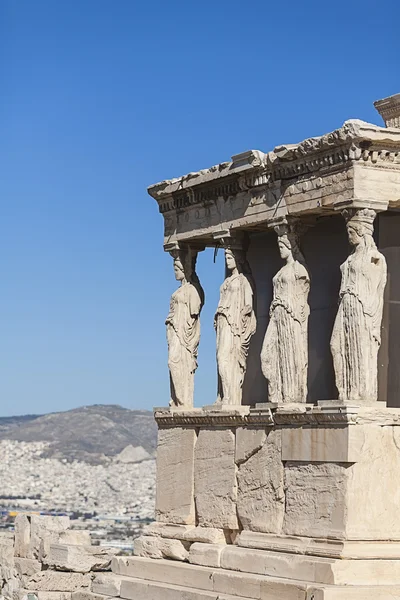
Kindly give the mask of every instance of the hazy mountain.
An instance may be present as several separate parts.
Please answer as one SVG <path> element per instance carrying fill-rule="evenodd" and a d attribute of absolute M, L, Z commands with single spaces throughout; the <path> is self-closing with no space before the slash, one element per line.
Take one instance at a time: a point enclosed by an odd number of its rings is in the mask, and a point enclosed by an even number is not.
<path fill-rule="evenodd" d="M 19 417 L 8 417 L 0 418 L 0 439 L 6 439 L 29 442 L 44 441 L 50 443 L 46 456 L 70 460 L 78 459 L 94 464 L 108 461 L 106 457 L 112 457 L 120 453 L 127 445 L 141 446 L 147 451 L 151 453 L 155 452 L 157 431 L 152 412 L 141 410 L 130 410 L 117 405 L 92 405 L 64 412 L 52 413 L 40 416 L 30 415 Z"/>

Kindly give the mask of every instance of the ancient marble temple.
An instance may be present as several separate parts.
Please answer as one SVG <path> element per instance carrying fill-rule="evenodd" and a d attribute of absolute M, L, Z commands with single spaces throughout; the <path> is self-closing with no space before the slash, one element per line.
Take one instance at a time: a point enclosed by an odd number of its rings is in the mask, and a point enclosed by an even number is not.
<path fill-rule="evenodd" d="M 136 578 L 135 598 L 179 600 L 224 599 L 297 600 L 371 600 L 400 597 L 400 217 L 400 94 L 375 103 L 385 123 L 377 125 L 351 119 L 331 133 L 264 152 L 252 149 L 214 167 L 151 186 L 148 193 L 157 201 L 164 223 L 164 249 L 171 253 L 171 276 L 179 280 L 166 321 L 171 389 L 154 412 L 158 427 L 156 520 L 135 544 L 135 557 L 127 560 Z M 221 248 L 225 255 L 226 269 L 221 275 L 220 299 L 215 309 L 215 354 L 219 389 L 199 407 L 193 408 L 197 364 L 202 362 L 200 339 L 204 293 L 196 272 L 196 261 L 209 259 L 204 248 Z"/>

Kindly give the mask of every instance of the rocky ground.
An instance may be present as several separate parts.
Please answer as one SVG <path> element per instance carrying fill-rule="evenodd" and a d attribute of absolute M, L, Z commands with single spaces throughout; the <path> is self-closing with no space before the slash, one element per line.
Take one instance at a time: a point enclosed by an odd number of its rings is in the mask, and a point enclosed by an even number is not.
<path fill-rule="evenodd" d="M 49 442 L 22 442 L 11 440 L 1 440 L 0 445 L 0 480 L 2 484 L 0 492 L 0 506 L 6 509 L 11 508 L 39 511 L 95 513 L 102 515 L 123 515 L 138 519 L 153 519 L 154 511 L 155 485 L 155 461 L 153 457 L 141 460 L 147 453 L 143 450 L 124 451 L 120 456 L 107 457 L 103 464 L 94 465 L 89 463 L 75 460 L 70 462 L 65 458 L 48 458 Z M 131 461 L 139 458 L 140 462 L 128 462 L 131 454 Z"/>

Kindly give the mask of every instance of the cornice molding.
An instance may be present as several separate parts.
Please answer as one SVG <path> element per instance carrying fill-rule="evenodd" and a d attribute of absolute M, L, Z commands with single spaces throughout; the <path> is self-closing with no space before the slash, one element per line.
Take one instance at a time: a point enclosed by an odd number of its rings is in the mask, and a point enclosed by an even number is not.
<path fill-rule="evenodd" d="M 159 428 L 189 427 L 193 428 L 204 427 L 233 427 L 252 426 L 267 427 L 338 426 L 373 424 L 383 426 L 400 426 L 400 409 L 347 406 L 333 402 L 332 406 L 316 406 L 309 404 L 281 406 L 274 408 L 255 408 L 247 406 L 242 406 L 235 409 L 226 410 L 200 409 L 184 410 L 154 409 L 154 416 Z"/>
<path fill-rule="evenodd" d="M 231 162 L 225 162 L 207 169 L 175 179 L 167 180 L 149 187 L 148 192 L 158 202 L 161 213 L 179 210 L 195 204 L 206 206 L 214 202 L 218 198 L 226 198 L 234 196 L 242 192 L 294 179 L 304 178 L 319 172 L 323 173 L 346 170 L 356 162 L 383 166 L 389 168 L 400 169 L 400 130 L 383 128 L 356 119 L 344 123 L 341 128 L 320 137 L 310 138 L 298 144 L 282 145 L 275 148 L 273 152 L 266 154 L 256 150 L 252 150 L 233 157 Z"/>

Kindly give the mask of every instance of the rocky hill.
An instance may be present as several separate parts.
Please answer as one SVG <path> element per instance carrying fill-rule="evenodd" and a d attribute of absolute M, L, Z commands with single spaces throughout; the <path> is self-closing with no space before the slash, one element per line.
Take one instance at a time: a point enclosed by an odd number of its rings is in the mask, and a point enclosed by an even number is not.
<path fill-rule="evenodd" d="M 20 442 L 49 442 L 43 450 L 42 456 L 49 458 L 71 461 L 77 460 L 93 464 L 106 464 L 111 459 L 120 453 L 128 446 L 141 447 L 152 456 L 155 452 L 157 431 L 151 411 L 137 410 L 130 410 L 117 405 L 93 405 L 63 412 L 51 413 L 43 416 L 29 415 L 21 417 L 12 417 L 0 418 L 0 440 L 14 440 Z"/>

